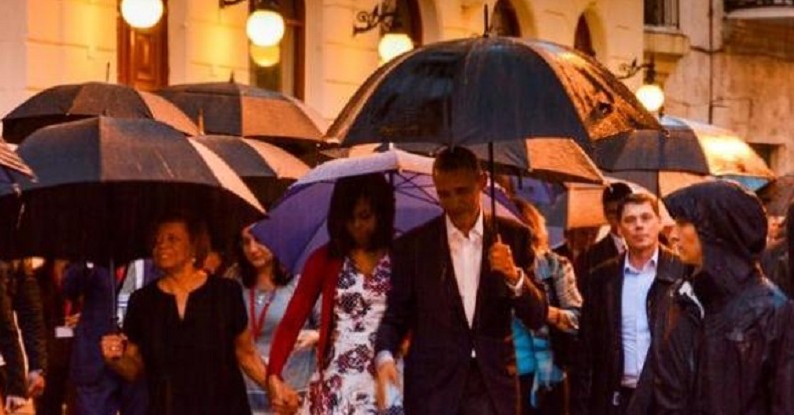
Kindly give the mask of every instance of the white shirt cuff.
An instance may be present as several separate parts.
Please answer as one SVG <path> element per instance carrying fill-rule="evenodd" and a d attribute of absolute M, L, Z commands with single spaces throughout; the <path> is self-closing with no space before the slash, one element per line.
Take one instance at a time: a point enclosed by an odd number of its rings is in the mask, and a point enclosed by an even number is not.
<path fill-rule="evenodd" d="M 525 282 L 526 282 L 526 276 L 524 272 L 521 268 L 517 268 L 519 275 L 519 277 L 514 285 L 506 281 L 506 283 L 511 290 L 514 296 L 517 297 L 522 295 Z"/>
<path fill-rule="evenodd" d="M 383 350 L 377 354 L 375 358 L 375 362 L 376 368 L 379 368 L 382 364 L 392 362 L 390 363 L 394 363 L 395 360 L 391 352 L 387 350 Z"/>

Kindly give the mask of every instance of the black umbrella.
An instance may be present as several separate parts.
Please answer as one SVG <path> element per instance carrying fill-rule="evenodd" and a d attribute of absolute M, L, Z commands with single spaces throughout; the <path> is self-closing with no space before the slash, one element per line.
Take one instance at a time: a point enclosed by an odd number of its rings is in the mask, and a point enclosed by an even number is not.
<path fill-rule="evenodd" d="M 753 151 L 751 147 L 734 133 L 711 125 L 665 115 L 661 121 L 666 131 L 640 130 L 621 134 L 595 141 L 593 158 L 599 168 L 608 171 L 610 175 L 635 182 L 660 195 L 665 195 L 680 188 L 706 180 L 710 176 L 731 178 L 746 183 L 769 180 L 775 176 L 763 160 Z"/>
<path fill-rule="evenodd" d="M 273 145 L 261 141 L 237 137 L 217 135 L 213 136 L 199 136 L 193 138 L 210 149 L 223 159 L 235 172 L 251 190 L 262 205 L 267 208 L 281 196 L 292 183 L 309 171 L 309 167 L 300 160 L 284 150 Z"/>
<path fill-rule="evenodd" d="M 347 146 L 375 142 L 431 142 L 449 145 L 465 145 L 543 137 L 565 137 L 574 139 L 589 153 L 591 140 L 641 128 L 661 129 L 655 118 L 646 111 L 629 90 L 596 60 L 567 47 L 544 41 L 501 37 L 483 37 L 455 40 L 430 44 L 399 56 L 377 70 L 359 89 L 330 128 L 325 137 Z"/>
<path fill-rule="evenodd" d="M 262 138 L 283 146 L 289 150 L 301 155 L 309 148 L 313 149 L 319 144 L 327 126 L 325 120 L 313 110 L 297 99 L 277 92 L 231 82 L 186 84 L 170 86 L 162 89 L 158 93 L 179 107 L 195 121 L 203 125 L 204 134 L 213 134 Z"/>
<path fill-rule="evenodd" d="M 0 210 L 21 201 L 21 215 L 4 215 L 0 220 L 0 254 L 7 257 L 30 256 L 61 257 L 101 261 L 124 261 L 149 254 L 148 238 L 153 224 L 165 213 L 175 211 L 191 212 L 208 221 L 216 249 L 228 249 L 241 228 L 263 216 L 263 209 L 243 183 L 225 163 L 211 151 L 168 126 L 151 120 L 98 117 L 43 128 L 30 136 L 18 147 L 18 153 L 37 173 L 38 182 L 21 182 L 21 198 L 12 194 L 0 197 Z"/>
<path fill-rule="evenodd" d="M 106 83 L 90 82 L 86 83 L 56 86 L 38 93 L 24 102 L 3 118 L 3 135 L 6 140 L 13 143 L 19 143 L 37 129 L 50 125 L 101 115 L 118 118 L 135 118 L 153 119 L 169 125 L 187 135 L 198 135 L 198 128 L 183 112 L 161 97 L 154 94 L 136 90 L 128 86 Z"/>

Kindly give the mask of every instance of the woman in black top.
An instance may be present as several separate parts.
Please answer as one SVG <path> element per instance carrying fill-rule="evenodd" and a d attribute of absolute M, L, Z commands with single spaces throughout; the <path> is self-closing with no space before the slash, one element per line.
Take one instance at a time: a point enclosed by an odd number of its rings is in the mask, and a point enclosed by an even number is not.
<path fill-rule="evenodd" d="M 133 379 L 145 373 L 150 393 L 149 414 L 250 414 L 246 393 L 240 368 L 259 385 L 265 385 L 265 366 L 255 349 L 247 323 L 247 318 L 239 285 L 234 281 L 222 278 L 208 277 L 200 268 L 209 248 L 209 239 L 205 225 L 186 217 L 178 216 L 160 221 L 153 250 L 153 261 L 164 272 L 161 279 L 134 293 L 131 297 L 124 323 L 124 334 L 103 336 L 102 351 L 107 364 L 126 379 Z"/>

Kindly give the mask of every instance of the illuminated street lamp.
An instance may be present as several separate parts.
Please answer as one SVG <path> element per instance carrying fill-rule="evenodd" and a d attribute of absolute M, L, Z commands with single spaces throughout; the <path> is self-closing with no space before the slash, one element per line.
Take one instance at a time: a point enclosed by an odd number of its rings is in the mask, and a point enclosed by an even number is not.
<path fill-rule="evenodd" d="M 640 70 L 645 69 L 644 84 L 635 91 L 635 95 L 641 103 L 649 112 L 654 113 L 660 112 L 665 101 L 664 91 L 655 81 L 656 74 L 654 59 L 652 57 L 649 62 L 638 65 L 636 59 L 632 61 L 631 65 L 622 64 L 619 69 L 624 73 L 616 77 L 621 80 L 630 78 L 637 74 Z"/>
<path fill-rule="evenodd" d="M 253 11 L 249 16 L 246 23 L 246 33 L 250 41 L 255 45 L 265 47 L 277 45 L 281 40 L 285 33 L 285 23 L 283 18 L 277 10 L 278 6 L 274 0 L 250 0 L 249 9 Z M 243 2 L 244 0 L 219 0 L 220 9 Z"/>
<path fill-rule="evenodd" d="M 259 46 L 253 43 L 251 43 L 249 47 L 250 57 L 257 66 L 264 67 L 271 67 L 279 63 L 281 51 L 279 45 L 269 46 Z"/>
<path fill-rule="evenodd" d="M 164 7 L 161 0 L 122 0 L 121 5 L 121 13 L 125 22 L 134 28 L 143 30 L 148 29 L 156 25 L 160 20 L 164 11 Z"/>
<path fill-rule="evenodd" d="M 405 33 L 401 29 L 400 23 L 397 19 L 396 5 L 385 0 L 375 7 L 372 12 L 361 11 L 357 14 L 356 19 L 361 25 L 354 25 L 353 32 L 354 36 L 360 33 L 367 32 L 377 27 L 380 27 L 382 35 L 378 45 L 378 52 L 380 57 L 383 62 L 387 62 L 400 54 L 410 51 L 414 48 L 413 40 Z"/>

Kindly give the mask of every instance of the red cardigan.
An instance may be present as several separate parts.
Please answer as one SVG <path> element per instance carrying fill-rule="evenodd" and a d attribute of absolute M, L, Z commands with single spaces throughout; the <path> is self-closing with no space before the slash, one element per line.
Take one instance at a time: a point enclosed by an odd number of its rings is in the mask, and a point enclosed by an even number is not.
<path fill-rule="evenodd" d="M 318 298 L 322 293 L 319 340 L 317 344 L 317 359 L 319 368 L 323 368 L 327 354 L 330 332 L 332 327 L 333 311 L 336 289 L 343 262 L 342 258 L 334 258 L 330 256 L 328 246 L 324 245 L 311 254 L 304 266 L 303 271 L 295 291 L 289 303 L 283 318 L 276 329 L 271 345 L 269 360 L 268 374 L 274 374 L 281 378 L 281 373 L 286 362 L 294 348 L 298 335 L 310 314 Z"/>

